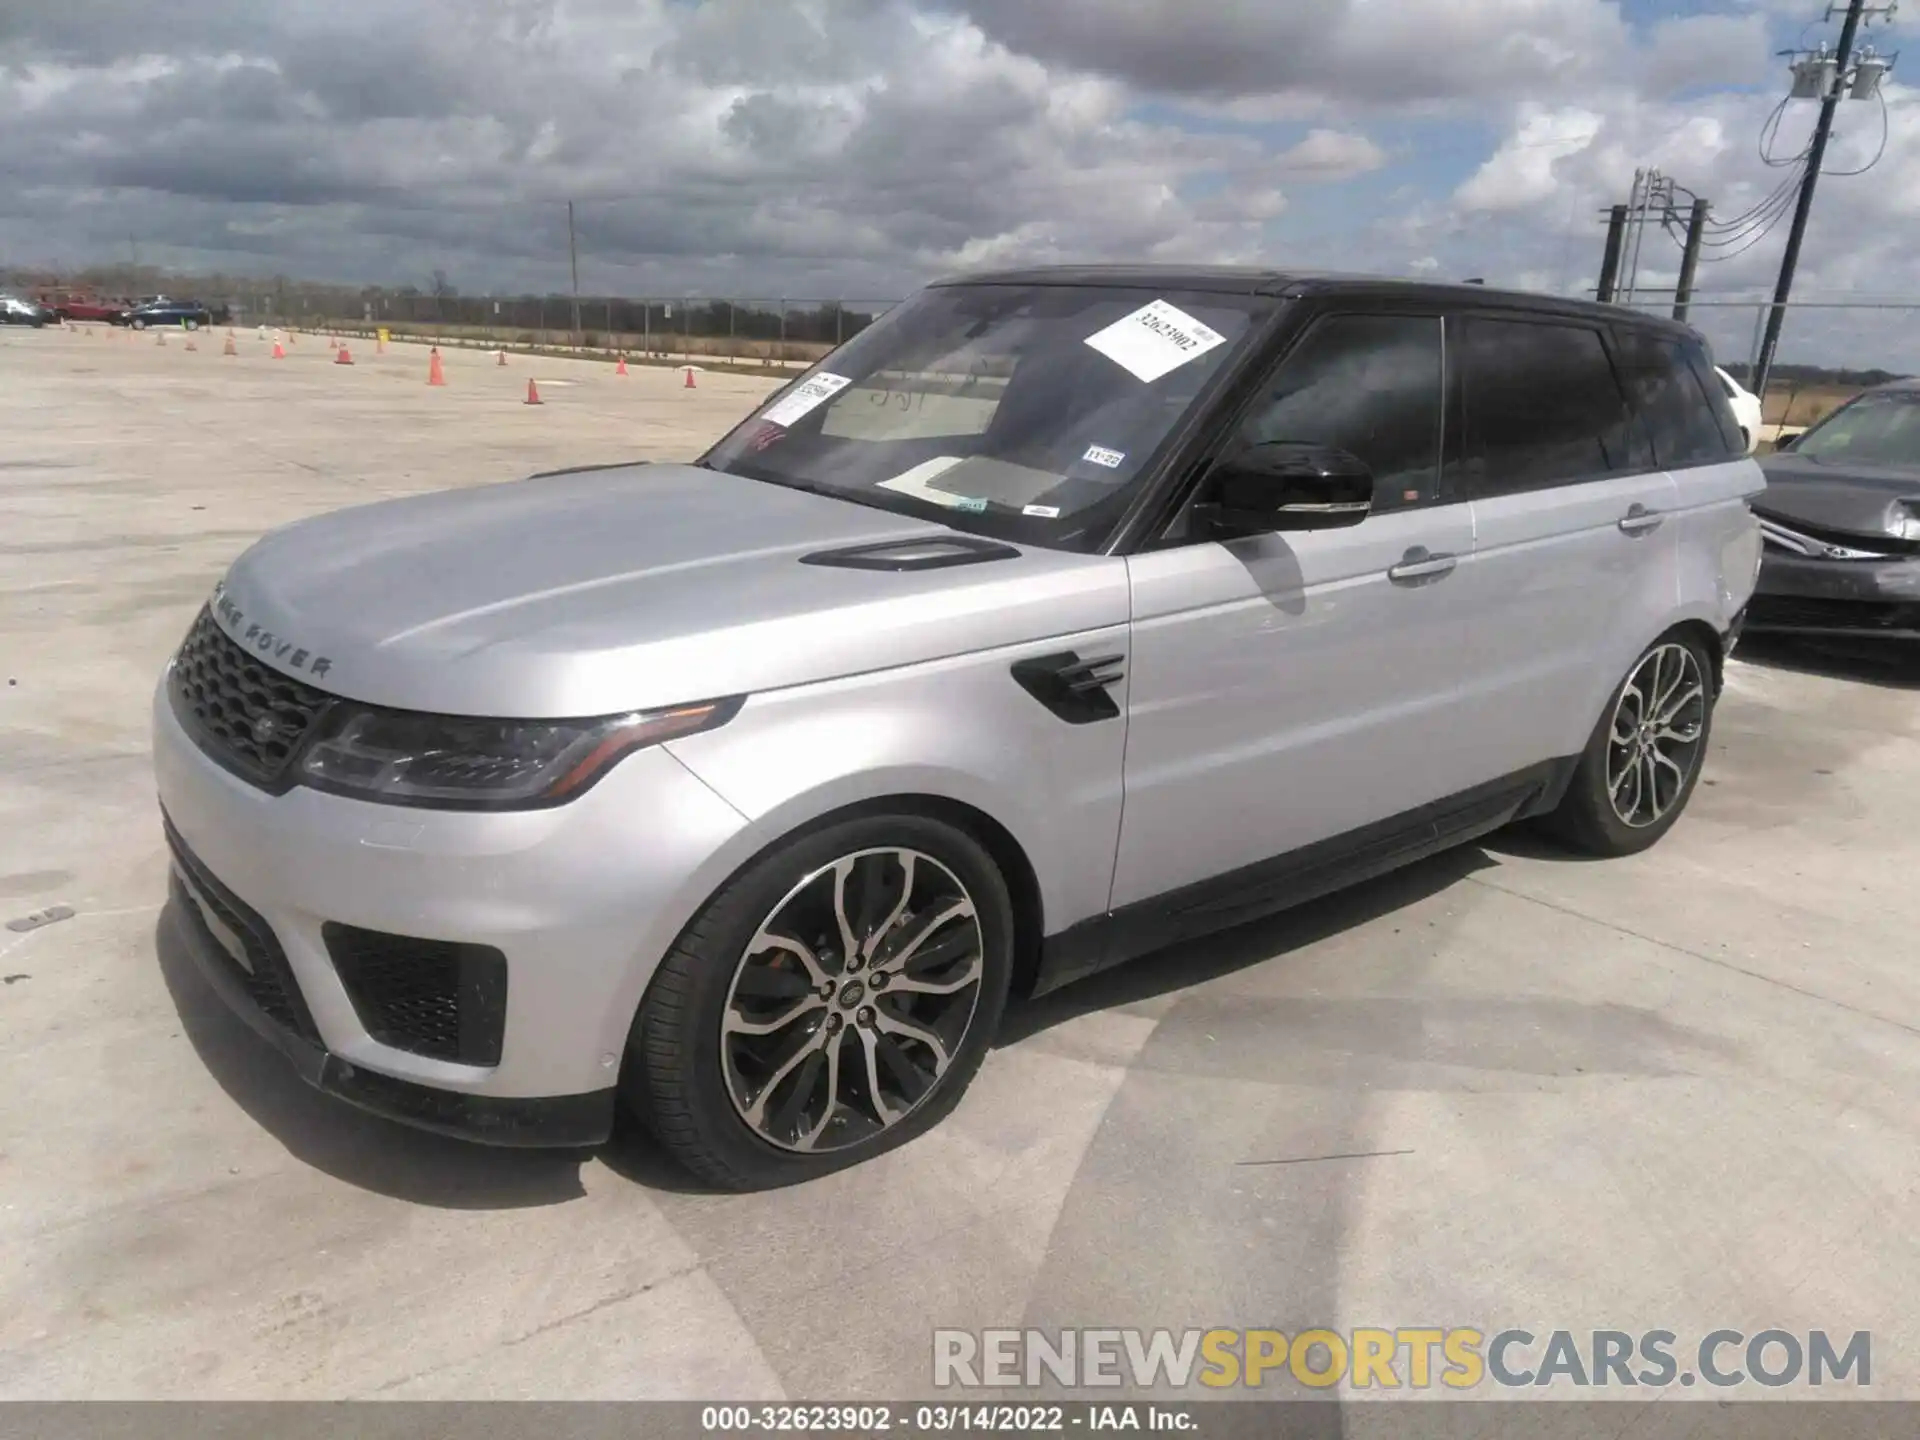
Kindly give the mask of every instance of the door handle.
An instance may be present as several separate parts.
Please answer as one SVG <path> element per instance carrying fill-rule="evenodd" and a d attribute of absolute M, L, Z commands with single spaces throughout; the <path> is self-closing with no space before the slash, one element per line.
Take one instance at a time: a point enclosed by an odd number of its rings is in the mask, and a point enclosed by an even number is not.
<path fill-rule="evenodd" d="M 1664 521 L 1662 515 L 1637 502 L 1631 505 L 1626 515 L 1616 523 L 1621 531 L 1630 535 L 1645 533 L 1657 528 Z"/>
<path fill-rule="evenodd" d="M 1457 556 L 1450 553 L 1434 553 L 1417 544 L 1406 551 L 1400 562 L 1389 568 L 1387 573 L 1390 580 L 1396 582 L 1443 576 L 1456 568 Z"/>

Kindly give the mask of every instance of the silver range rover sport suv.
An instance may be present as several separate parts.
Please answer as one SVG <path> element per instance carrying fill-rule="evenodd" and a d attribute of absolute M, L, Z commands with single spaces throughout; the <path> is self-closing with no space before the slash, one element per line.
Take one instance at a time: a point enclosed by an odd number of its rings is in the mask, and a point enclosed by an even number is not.
<path fill-rule="evenodd" d="M 318 1087 L 377 1114 L 502 1145 L 587 1145 L 608 1136 L 621 1106 L 710 1185 L 777 1186 L 874 1156 L 928 1129 L 954 1107 L 992 1042 L 1005 1005 L 1181 939 L 1247 921 L 1522 819 L 1602 856 L 1643 850 L 1675 823 L 1700 776 L 1722 669 L 1755 581 L 1762 541 L 1746 500 L 1763 489 L 1699 336 L 1685 327 L 1589 304 L 1486 289 L 1253 271 L 1096 268 L 985 274 L 928 287 L 782 389 L 694 464 L 621 464 L 363 506 L 270 532 L 232 565 L 167 668 L 153 703 L 156 767 L 180 927 L 212 985 Z"/>

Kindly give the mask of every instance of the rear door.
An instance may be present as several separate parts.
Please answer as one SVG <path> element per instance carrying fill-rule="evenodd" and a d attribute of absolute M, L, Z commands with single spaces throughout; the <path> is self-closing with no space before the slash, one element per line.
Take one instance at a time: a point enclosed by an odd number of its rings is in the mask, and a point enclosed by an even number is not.
<path fill-rule="evenodd" d="M 1664 467 L 1677 487 L 1672 528 L 1678 556 L 1681 608 L 1725 630 L 1750 597 L 1760 562 L 1761 539 L 1747 500 L 1765 488 L 1764 474 L 1749 456 L 1746 435 L 1727 398 L 1705 344 L 1693 336 L 1622 326 L 1616 335 L 1630 398 L 1647 427 L 1656 461 Z"/>
<path fill-rule="evenodd" d="M 1112 898 L 1116 909 L 1328 841 L 1468 788 L 1486 777 L 1449 742 L 1458 724 L 1460 652 L 1468 630 L 1454 571 L 1472 545 L 1468 507 L 1439 483 L 1443 432 L 1443 331 L 1438 312 L 1325 313 L 1311 324 L 1231 428 L 1230 444 L 1283 440 L 1336 445 L 1366 461 L 1376 476 L 1375 512 L 1351 528 L 1270 534 L 1222 542 L 1185 536 L 1180 518 L 1152 548 L 1128 558 L 1134 623 L 1122 830 Z"/>
<path fill-rule="evenodd" d="M 1676 487 L 1655 461 L 1646 433 L 1628 405 L 1608 327 L 1575 317 L 1485 311 L 1450 321 L 1450 351 L 1459 358 L 1464 394 L 1467 486 L 1475 535 L 1472 565 L 1466 567 L 1474 619 L 1466 674 L 1476 691 L 1477 743 L 1497 743 L 1518 766 L 1580 754 L 1607 696 L 1647 642 L 1667 624 L 1677 600 Z"/>

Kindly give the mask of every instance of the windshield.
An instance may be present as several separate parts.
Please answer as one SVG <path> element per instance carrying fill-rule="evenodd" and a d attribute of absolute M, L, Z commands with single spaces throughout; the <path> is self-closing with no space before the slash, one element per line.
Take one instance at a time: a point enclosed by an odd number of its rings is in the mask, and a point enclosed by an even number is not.
<path fill-rule="evenodd" d="M 1864 394 L 1833 413 L 1794 444 L 1791 453 L 1820 462 L 1920 468 L 1920 391 L 1888 391 Z"/>
<path fill-rule="evenodd" d="M 1257 323 L 1278 303 L 1261 297 L 1077 286 L 968 285 L 931 288 L 897 307 L 760 408 L 704 458 L 713 468 L 931 518 L 964 530 L 1058 548 L 1091 549 L 1111 529 L 1177 424 L 1244 349 Z"/>

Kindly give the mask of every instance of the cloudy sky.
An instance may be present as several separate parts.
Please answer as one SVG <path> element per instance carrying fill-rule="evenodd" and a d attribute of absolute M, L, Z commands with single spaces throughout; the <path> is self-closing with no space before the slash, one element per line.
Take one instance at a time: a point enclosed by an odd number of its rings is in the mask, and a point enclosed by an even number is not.
<path fill-rule="evenodd" d="M 893 298 L 940 271 L 1012 262 L 1093 259 L 1240 261 L 1465 278 L 1568 291 L 1594 283 L 1603 205 L 1625 198 L 1636 165 L 1657 165 L 1731 219 L 1761 203 L 1788 172 L 1763 164 L 1758 139 L 1787 78 L 1775 50 L 1836 36 L 1819 0 L 0 0 L 0 263 L 51 266 L 127 258 L 191 269 L 404 285 L 443 270 L 464 293 L 567 287 L 565 201 L 577 202 L 583 291 L 627 294 Z M 1889 83 L 1887 149 L 1870 175 L 1824 180 L 1797 292 L 1809 299 L 1920 297 L 1920 90 Z M 1920 311 L 1830 311 L 1795 317 L 1781 358 L 1920 368 Z M 1728 296 L 1765 293 L 1779 262 L 1786 225 L 1705 269 L 1702 288 Z M 1847 104 L 1828 170 L 1858 169 L 1881 147 L 1881 106 Z M 1698 311 L 1725 359 L 1749 352 L 1753 310 Z M 1772 153 L 1789 158 L 1804 146 L 1814 107 L 1796 103 L 1781 118 Z M 1678 248 L 1656 232 L 1646 242 L 1644 283 L 1671 286 Z M 1869 37 L 1889 51 L 1920 34 L 1920 5 Z"/>

